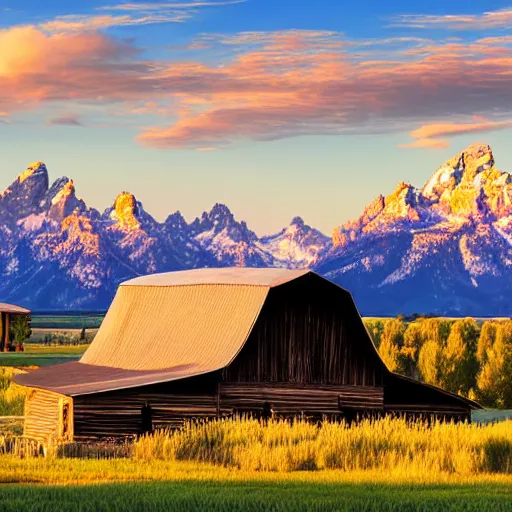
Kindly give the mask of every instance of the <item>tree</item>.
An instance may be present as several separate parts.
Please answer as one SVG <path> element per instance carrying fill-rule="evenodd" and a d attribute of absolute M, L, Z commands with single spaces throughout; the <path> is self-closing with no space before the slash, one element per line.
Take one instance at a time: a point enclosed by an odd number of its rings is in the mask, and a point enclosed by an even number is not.
<path fill-rule="evenodd" d="M 436 318 L 427 318 L 420 323 L 421 327 L 422 335 L 424 342 L 429 341 L 434 341 L 438 346 L 442 346 L 447 340 L 450 333 L 451 327 L 451 322 L 447 320 Z"/>
<path fill-rule="evenodd" d="M 378 348 L 381 342 L 381 338 L 384 328 L 384 324 L 382 320 L 365 320 L 364 322 L 367 329 L 371 337 L 376 348 Z"/>
<path fill-rule="evenodd" d="M 389 319 L 384 324 L 384 329 L 382 333 L 381 340 L 379 347 L 379 354 L 389 370 L 392 371 L 399 369 L 400 363 L 400 351 L 403 345 L 405 326 L 401 320 L 397 319 Z"/>
<path fill-rule="evenodd" d="M 497 324 L 496 329 L 496 337 L 494 343 L 487 351 L 487 358 L 478 376 L 477 383 L 477 390 L 478 396 L 483 404 L 491 407 L 508 408 L 512 408 L 512 321 L 508 321 Z"/>
<path fill-rule="evenodd" d="M 479 365 L 476 357 L 477 347 L 477 342 L 479 335 L 479 327 L 475 320 L 471 318 L 464 319 L 455 321 L 452 326 L 445 346 L 442 352 L 441 373 L 441 383 L 443 387 L 449 391 L 456 393 L 461 393 L 467 396 L 470 390 L 475 387 Z"/>
<path fill-rule="evenodd" d="M 403 373 L 411 377 L 415 376 L 419 351 L 423 343 L 423 335 L 421 322 L 412 322 L 407 327 L 404 334 L 403 342 L 403 346 L 401 350 L 401 365 Z"/>
<path fill-rule="evenodd" d="M 418 368 L 423 381 L 432 385 L 439 385 L 440 377 L 441 348 L 434 339 L 426 340 L 419 351 L 418 362 Z"/>
<path fill-rule="evenodd" d="M 497 322 L 493 321 L 485 321 L 482 326 L 480 336 L 477 345 L 477 353 L 476 355 L 479 363 L 482 367 L 486 364 L 489 349 L 493 346 L 496 338 Z"/>
<path fill-rule="evenodd" d="M 27 315 L 15 315 L 12 319 L 10 325 L 10 329 L 12 338 L 17 345 L 21 348 L 24 342 L 28 340 L 32 333 L 30 322 L 30 317 Z"/>

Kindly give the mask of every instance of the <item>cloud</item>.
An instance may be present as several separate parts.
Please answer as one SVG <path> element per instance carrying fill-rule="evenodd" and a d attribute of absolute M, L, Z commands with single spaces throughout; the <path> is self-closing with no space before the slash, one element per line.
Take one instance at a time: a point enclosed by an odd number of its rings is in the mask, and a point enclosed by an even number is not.
<path fill-rule="evenodd" d="M 469 133 L 483 133 L 512 127 L 512 120 L 500 121 L 489 121 L 477 118 L 470 122 L 462 123 L 450 122 L 426 124 L 417 129 L 412 131 L 410 135 L 416 140 L 408 144 L 399 145 L 400 148 L 432 148 L 437 149 L 449 147 L 449 142 L 440 137 L 446 137 L 466 134 Z"/>
<path fill-rule="evenodd" d="M 435 52 L 428 51 L 417 54 L 408 54 L 408 50 L 387 53 L 387 59 L 368 58 L 356 60 L 344 47 L 338 48 L 317 46 L 317 37 L 323 41 L 338 40 L 338 35 L 320 34 L 315 37 L 299 33 L 287 34 L 278 33 L 277 37 L 241 34 L 241 38 L 250 40 L 250 51 L 238 53 L 232 62 L 217 68 L 205 67 L 195 68 L 203 77 L 203 90 L 185 92 L 181 100 L 182 104 L 198 97 L 205 102 L 198 108 L 193 107 L 169 127 L 156 126 L 141 133 L 136 140 L 145 146 L 157 148 L 188 148 L 224 145 L 242 139 L 275 140 L 299 135 L 394 132 L 406 129 L 420 118 L 431 123 L 440 118 L 468 116 L 496 112 L 505 115 L 512 110 L 512 51 L 506 48 L 497 53 L 493 45 L 486 45 L 470 55 L 449 43 L 439 44 Z M 446 142 L 430 137 L 428 141 L 413 141 L 414 147 L 446 147 Z M 258 40 L 263 41 L 262 46 L 251 47 Z"/>
<path fill-rule="evenodd" d="M 218 2 L 210 1 L 199 2 L 155 3 L 128 3 L 116 5 L 98 7 L 95 11 L 104 11 L 108 14 L 83 14 L 59 16 L 52 20 L 40 24 L 39 28 L 48 33 L 60 33 L 104 30 L 112 27 L 135 26 L 163 23 L 180 23 L 188 20 L 197 14 L 199 9 L 206 7 L 217 7 L 240 3 L 245 0 L 237 0 L 233 1 Z"/>
<path fill-rule="evenodd" d="M 429 138 L 443 136 L 450 136 L 479 132 L 479 133 L 492 131 L 512 127 L 512 120 L 502 121 L 487 121 L 483 119 L 477 122 L 461 123 L 448 122 L 446 123 L 435 123 L 424 125 L 410 133 L 413 138 Z"/>
<path fill-rule="evenodd" d="M 400 148 L 419 148 L 440 149 L 446 148 L 450 145 L 448 141 L 442 139 L 430 138 L 425 138 L 423 139 L 418 139 L 408 144 L 402 144 L 397 146 Z"/>
<path fill-rule="evenodd" d="M 416 15 L 401 15 L 393 19 L 392 26 L 400 26 L 414 28 L 437 28 L 463 30 L 484 30 L 494 28 L 510 28 L 512 25 L 512 9 L 508 8 L 502 10 L 486 12 L 482 14 L 450 15 L 424 15 L 420 14 Z"/>
<path fill-rule="evenodd" d="M 225 1 L 203 1 L 181 2 L 144 3 L 127 3 L 110 6 L 103 6 L 96 9 L 99 10 L 138 11 L 158 10 L 171 8 L 174 9 L 188 9 L 202 7 L 211 7 L 231 5 L 242 3 L 246 0 L 227 0 Z"/>
<path fill-rule="evenodd" d="M 303 135 L 393 133 L 408 131 L 419 124 L 430 125 L 468 118 L 474 115 L 486 117 L 468 124 L 497 123 L 512 116 L 512 51 L 502 40 L 470 43 L 397 40 L 349 41 L 336 32 L 298 30 L 204 36 L 216 59 L 150 60 L 132 43 L 120 40 L 101 32 L 93 31 L 48 33 L 37 27 L 26 26 L 0 30 L 0 110 L 14 113 L 56 104 L 67 111 L 76 112 L 79 104 L 100 106 L 105 115 L 100 121 L 105 124 L 123 114 L 132 125 L 144 117 L 144 127 L 136 140 L 147 147 L 167 149 L 223 148 L 240 140 L 268 141 Z M 450 134 L 430 134 L 414 137 L 413 146 L 434 147 Z M 411 43 L 420 45 L 420 51 L 411 51 Z M 380 44 L 389 46 L 386 52 L 381 52 Z"/>
<path fill-rule="evenodd" d="M 84 126 L 77 116 L 73 114 L 64 114 L 62 115 L 48 120 L 46 124 L 50 126 L 77 126 L 81 127 Z"/>

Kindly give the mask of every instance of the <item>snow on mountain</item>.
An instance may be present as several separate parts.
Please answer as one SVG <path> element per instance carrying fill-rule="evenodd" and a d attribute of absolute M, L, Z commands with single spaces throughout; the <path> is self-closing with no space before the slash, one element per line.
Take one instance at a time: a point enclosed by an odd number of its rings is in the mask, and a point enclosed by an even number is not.
<path fill-rule="evenodd" d="M 509 291 L 512 286 L 512 176 L 496 167 L 492 150 L 487 144 L 472 144 L 436 170 L 421 189 L 402 181 L 388 196 L 380 195 L 365 208 L 360 217 L 335 228 L 331 239 L 309 226 L 299 216 L 278 233 L 260 238 L 225 205 L 217 204 L 189 224 L 178 211 L 162 222 L 155 220 L 131 192 L 122 192 L 102 215 L 77 196 L 73 181 L 66 177 L 59 178 L 50 187 L 47 167 L 41 162 L 32 163 L 0 196 L 0 301 L 19 303 L 33 309 L 107 309 L 120 281 L 142 274 L 192 268 L 228 266 L 274 266 L 294 268 L 312 268 L 350 290 L 363 314 L 388 315 L 417 312 L 444 315 L 512 315 Z"/>
<path fill-rule="evenodd" d="M 280 266 L 290 268 L 307 268 L 316 263 L 323 252 L 331 247 L 331 239 L 317 230 L 305 224 L 301 217 L 294 217 L 291 222 L 290 225 L 278 233 L 273 235 L 261 238 L 259 245 L 262 249 L 271 254 L 274 258 L 275 266 Z"/>
<path fill-rule="evenodd" d="M 215 257 L 221 266 L 238 266 L 257 267 L 274 266 L 274 258 L 260 246 L 258 236 L 249 229 L 244 221 L 238 222 L 227 206 L 216 203 L 210 212 L 203 212 L 201 218 L 197 218 L 190 224 L 190 234 L 201 246 Z"/>
<path fill-rule="evenodd" d="M 443 314 L 512 315 L 512 304 L 507 298 L 507 287 L 512 286 L 512 247 L 509 240 L 512 229 L 512 180 L 510 174 L 496 169 L 491 148 L 485 144 L 473 144 L 438 168 L 420 191 L 408 184 L 400 183 L 393 193 L 386 197 L 380 196 L 365 209 L 361 217 L 336 228 L 333 235 L 333 248 L 314 266 L 317 270 L 353 292 L 364 314 L 428 313 Z"/>

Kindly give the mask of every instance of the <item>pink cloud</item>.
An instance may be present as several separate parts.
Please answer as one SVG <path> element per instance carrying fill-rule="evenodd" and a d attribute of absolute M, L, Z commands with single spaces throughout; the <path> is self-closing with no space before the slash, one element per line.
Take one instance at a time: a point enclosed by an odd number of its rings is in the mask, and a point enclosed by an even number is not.
<path fill-rule="evenodd" d="M 505 113 L 512 109 L 512 51 L 495 54 L 489 45 L 474 55 L 468 56 L 447 44 L 434 53 L 407 58 L 391 54 L 394 60 L 352 61 L 346 53 L 332 50 L 312 52 L 274 51 L 274 45 L 267 41 L 264 46 L 240 55 L 236 60 L 220 69 L 201 69 L 208 74 L 208 89 L 203 96 L 209 102 L 196 111 L 188 112 L 169 127 L 155 127 L 142 133 L 136 140 L 145 146 L 158 148 L 184 148 L 228 143 L 241 139 L 270 140 L 300 135 L 381 132 L 406 129 L 417 119 L 433 120 L 448 114 L 459 117 L 496 110 Z M 429 141 L 413 142 L 415 147 L 439 147 L 447 142 Z"/>
<path fill-rule="evenodd" d="M 483 119 L 477 122 L 461 123 L 448 122 L 444 123 L 435 123 L 424 125 L 417 129 L 411 132 L 411 136 L 418 139 L 445 136 L 462 135 L 460 134 L 480 132 L 480 133 L 503 129 L 512 127 L 512 120 L 502 121 L 487 121 Z"/>
<path fill-rule="evenodd" d="M 221 148 L 240 139 L 269 140 L 312 134 L 375 133 L 410 130 L 419 120 L 430 126 L 438 120 L 458 119 L 476 114 L 485 115 L 494 124 L 492 112 L 505 116 L 512 111 L 512 50 L 503 45 L 503 41 L 478 43 L 479 50 L 468 54 L 453 42 L 436 45 L 436 51 L 408 54 L 409 46 L 388 51 L 385 59 L 371 53 L 355 58 L 339 34 L 319 31 L 295 31 L 238 35 L 248 46 L 237 46 L 237 53 L 220 64 L 212 65 L 194 61 L 144 61 L 133 45 L 93 31 L 49 34 L 33 26 L 0 30 L 0 110 L 12 113 L 21 110 L 34 109 L 45 103 L 69 104 L 70 112 L 76 103 L 108 105 L 119 113 L 134 117 L 142 114 L 157 119 L 168 118 L 167 124 L 142 130 L 136 141 L 148 147 L 175 149 Z M 418 139 L 442 139 L 446 134 L 414 137 Z M 428 143 L 432 147 L 440 142 L 414 142 L 415 146 Z M 482 125 L 482 120 L 471 123 Z"/>
<path fill-rule="evenodd" d="M 410 135 L 416 140 L 408 144 L 399 145 L 400 148 L 430 148 L 437 149 L 449 147 L 449 142 L 441 138 L 469 133 L 484 133 L 508 128 L 512 127 L 512 120 L 500 121 L 488 121 L 482 118 L 475 117 L 472 122 L 461 123 L 453 122 L 433 123 L 424 125 L 417 129 L 412 131 Z"/>
<path fill-rule="evenodd" d="M 398 148 L 421 148 L 438 149 L 442 149 L 450 146 L 448 141 L 442 139 L 430 138 L 421 138 L 423 139 L 418 139 L 408 144 L 399 145 Z"/>

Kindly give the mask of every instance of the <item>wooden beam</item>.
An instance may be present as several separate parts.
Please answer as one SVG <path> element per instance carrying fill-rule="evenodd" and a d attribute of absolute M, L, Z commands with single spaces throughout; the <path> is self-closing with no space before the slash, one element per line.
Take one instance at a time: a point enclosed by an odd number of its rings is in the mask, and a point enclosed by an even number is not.
<path fill-rule="evenodd" d="M 6 313 L 2 313 L 2 331 L 1 336 L 0 351 L 5 352 L 9 351 L 8 350 L 8 346 L 9 342 L 8 343 L 9 329 L 9 314 L 5 312 Z"/>

